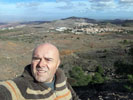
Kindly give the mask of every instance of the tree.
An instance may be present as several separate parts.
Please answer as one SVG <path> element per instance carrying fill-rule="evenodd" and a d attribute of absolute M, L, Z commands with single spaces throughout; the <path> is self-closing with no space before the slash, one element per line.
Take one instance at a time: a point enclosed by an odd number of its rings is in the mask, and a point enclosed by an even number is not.
<path fill-rule="evenodd" d="M 71 78 L 75 79 L 76 82 L 71 85 L 76 86 L 81 86 L 88 85 L 88 84 L 91 80 L 91 76 L 87 74 L 86 76 L 82 68 L 83 67 L 76 66 L 78 67 L 73 67 L 71 71 L 70 70 L 70 74 Z"/>

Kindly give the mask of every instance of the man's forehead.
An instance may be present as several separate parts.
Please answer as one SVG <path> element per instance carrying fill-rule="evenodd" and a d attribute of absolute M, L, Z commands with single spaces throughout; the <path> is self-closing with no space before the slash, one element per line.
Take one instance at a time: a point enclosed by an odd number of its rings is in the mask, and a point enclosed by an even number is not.
<path fill-rule="evenodd" d="M 59 52 L 57 48 L 53 45 L 49 44 L 43 44 L 34 49 L 33 54 L 33 56 L 39 56 L 52 57 L 50 58 L 54 57 L 58 57 L 59 56 Z"/>
<path fill-rule="evenodd" d="M 58 49 L 54 46 L 50 45 L 46 44 L 48 45 L 41 45 L 34 49 L 36 50 L 33 51 L 38 51 L 41 52 L 39 51 L 52 52 L 58 52 Z"/>
<path fill-rule="evenodd" d="M 45 43 L 40 45 L 35 49 L 40 49 L 38 48 L 43 49 L 48 49 L 57 50 L 58 51 L 57 47 L 49 43 Z"/>
<path fill-rule="evenodd" d="M 33 55 L 34 56 L 40 56 L 51 57 L 55 56 L 54 52 L 48 51 L 35 51 Z"/>

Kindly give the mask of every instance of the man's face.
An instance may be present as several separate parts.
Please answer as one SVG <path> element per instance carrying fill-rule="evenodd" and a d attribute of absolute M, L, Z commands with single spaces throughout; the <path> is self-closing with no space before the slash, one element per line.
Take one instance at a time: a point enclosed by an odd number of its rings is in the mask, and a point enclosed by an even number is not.
<path fill-rule="evenodd" d="M 31 66 L 32 67 L 31 70 L 32 68 L 32 73 L 35 79 L 39 82 L 50 82 L 52 81 L 55 74 L 56 70 L 58 67 L 60 63 L 59 57 L 58 57 L 59 55 L 57 54 L 57 50 L 53 50 L 56 48 L 42 47 L 40 47 L 36 49 L 33 54 Z"/>

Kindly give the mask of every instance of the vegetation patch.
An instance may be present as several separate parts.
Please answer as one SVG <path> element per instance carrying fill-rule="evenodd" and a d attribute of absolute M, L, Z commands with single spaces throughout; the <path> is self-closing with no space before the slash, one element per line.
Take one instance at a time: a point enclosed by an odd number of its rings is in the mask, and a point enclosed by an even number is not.
<path fill-rule="evenodd" d="M 127 80 L 127 82 L 123 85 L 125 89 L 129 91 L 129 92 L 133 92 L 133 62 L 127 62 L 126 62 L 122 60 L 119 60 L 115 62 L 114 65 L 116 74 L 117 74 L 123 77 L 123 79 Z M 132 57 L 133 58 L 133 47 L 132 46 L 129 50 L 129 55 L 131 55 Z M 132 60 L 130 61 L 133 61 L 133 59 Z"/>
<path fill-rule="evenodd" d="M 90 75 L 89 73 L 85 73 L 85 71 L 81 68 L 83 67 L 76 66 L 78 67 L 73 67 L 71 71 L 70 72 L 70 77 L 74 79 L 76 81 L 71 85 L 76 86 L 87 86 L 89 84 L 101 84 L 105 82 L 106 78 L 104 76 L 104 72 L 102 68 L 102 67 L 99 66 L 97 67 L 95 73 L 94 71 L 94 75 Z"/>

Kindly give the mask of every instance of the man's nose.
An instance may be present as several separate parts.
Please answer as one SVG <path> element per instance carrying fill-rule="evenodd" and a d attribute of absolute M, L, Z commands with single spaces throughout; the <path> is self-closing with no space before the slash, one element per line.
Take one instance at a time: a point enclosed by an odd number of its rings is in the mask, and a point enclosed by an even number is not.
<path fill-rule="evenodd" d="M 39 63 L 40 68 L 41 67 L 44 67 L 46 65 L 46 61 L 42 59 L 41 59 Z"/>

